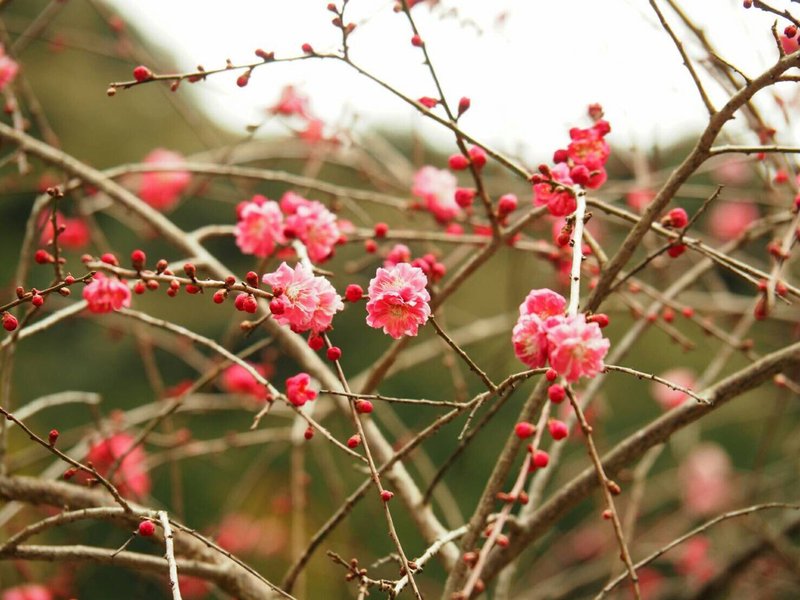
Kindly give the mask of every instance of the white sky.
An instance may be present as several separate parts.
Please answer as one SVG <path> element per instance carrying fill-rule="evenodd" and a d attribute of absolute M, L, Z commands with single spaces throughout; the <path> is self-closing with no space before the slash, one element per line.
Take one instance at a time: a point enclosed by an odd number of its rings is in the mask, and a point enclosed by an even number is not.
<path fill-rule="evenodd" d="M 613 145 L 669 143 L 703 124 L 705 111 L 673 43 L 657 23 L 647 0 L 443 0 L 434 11 L 423 5 L 412 10 L 451 103 L 463 95 L 472 98 L 472 108 L 462 120 L 462 127 L 484 142 L 537 161 L 565 143 L 569 126 L 585 124 L 585 105 L 601 101 L 613 128 Z M 171 54 L 181 70 L 222 66 L 227 57 L 236 63 L 253 61 L 255 47 L 276 51 L 277 56 L 298 55 L 303 41 L 322 51 L 335 50 L 340 37 L 323 0 L 136 0 L 110 0 L 123 16 Z M 357 113 L 361 122 L 414 130 L 436 142 L 452 146 L 452 135 L 422 118 L 401 101 L 336 61 L 304 61 L 269 65 L 255 71 L 246 89 L 235 86 L 235 74 L 218 76 L 195 86 L 204 111 L 224 125 L 243 132 L 245 125 L 259 122 L 286 83 L 298 84 L 312 98 L 312 110 L 331 123 L 347 114 Z M 393 13 L 391 0 L 350 0 L 348 18 L 360 24 L 351 39 L 353 60 L 413 97 L 436 94 L 426 69 L 421 65 L 421 51 L 410 44 L 411 32 L 403 15 Z M 723 57 L 753 76 L 778 55 L 769 30 L 774 17 L 754 9 L 743 10 L 740 0 L 682 0 L 688 13 L 702 26 Z M 662 0 L 658 2 L 676 31 L 684 32 L 677 18 Z M 720 106 L 722 96 L 712 83 L 710 92 Z M 788 0 L 773 0 L 776 6 L 791 6 Z M 457 6 L 458 17 L 442 15 Z M 688 49 L 695 57 L 702 54 L 690 44 Z"/>

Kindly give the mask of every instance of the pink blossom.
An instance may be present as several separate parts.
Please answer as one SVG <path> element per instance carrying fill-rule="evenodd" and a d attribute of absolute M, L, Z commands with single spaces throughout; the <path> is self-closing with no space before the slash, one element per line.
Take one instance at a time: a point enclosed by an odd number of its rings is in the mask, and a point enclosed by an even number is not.
<path fill-rule="evenodd" d="M 574 165 L 584 165 L 591 171 L 600 170 L 608 159 L 610 152 L 609 145 L 604 141 L 604 136 L 607 132 L 606 129 L 595 124 L 593 127 L 584 129 L 576 128 L 572 128 L 569 133 L 572 141 L 567 148 L 567 152 Z"/>
<path fill-rule="evenodd" d="M 239 394 L 248 395 L 260 400 L 266 400 L 270 397 L 267 389 L 255 379 L 251 373 L 241 365 L 237 364 L 233 364 L 223 371 L 221 379 L 221 387 L 227 392 L 234 394 Z M 267 369 L 263 365 L 249 363 L 262 377 L 267 377 Z"/>
<path fill-rule="evenodd" d="M 270 556 L 279 552 L 285 547 L 288 540 L 288 528 L 281 518 L 269 517 L 257 520 L 243 514 L 230 514 L 223 519 L 219 526 L 216 541 L 219 546 L 236 555 L 250 553 L 256 553 L 266 556 Z"/>
<path fill-rule="evenodd" d="M 309 101 L 307 96 L 299 93 L 294 85 L 287 85 L 281 90 L 281 95 L 277 102 L 268 110 L 273 114 L 279 114 L 285 116 L 289 116 L 296 115 L 306 119 L 310 118 L 309 109 Z"/>
<path fill-rule="evenodd" d="M 675 569 L 678 574 L 688 576 L 695 580 L 698 583 L 702 583 L 711 578 L 717 566 L 709 555 L 710 541 L 705 535 L 698 535 L 691 538 L 682 544 L 681 552 L 675 563 Z"/>
<path fill-rule="evenodd" d="M 759 218 L 759 212 L 757 208 L 752 202 L 744 201 L 736 202 L 721 202 L 713 206 L 709 214 L 709 230 L 716 237 L 725 241 L 737 238 L 743 233 L 751 223 Z"/>
<path fill-rule="evenodd" d="M 178 578 L 178 582 L 182 598 L 185 600 L 200 600 L 207 597 L 211 590 L 211 584 L 204 579 L 188 575 L 180 574 Z"/>
<path fill-rule="evenodd" d="M 175 171 L 149 172 L 142 175 L 139 191 L 139 196 L 148 204 L 158 210 L 169 210 L 175 205 L 181 195 L 189 185 L 191 180 L 191 174 L 187 171 L 179 170 Z M 159 148 L 150 152 L 145 158 L 143 162 L 148 165 L 181 164 L 185 162 L 182 154 Z"/>
<path fill-rule="evenodd" d="M 533 185 L 534 197 L 534 203 L 538 206 L 546 206 L 551 214 L 558 217 L 567 216 L 573 213 L 577 206 L 576 200 L 571 192 L 567 190 L 559 191 L 548 182 L 538 183 Z M 562 183 L 566 186 L 572 186 L 574 183 L 569 175 L 569 168 L 566 163 L 559 163 L 551 169 L 552 178 L 557 182 Z"/>
<path fill-rule="evenodd" d="M 654 382 L 651 386 L 651 392 L 654 398 L 664 410 L 669 410 L 682 404 L 688 397 L 688 395 L 678 390 L 674 390 L 660 383 Z M 660 377 L 668 381 L 689 389 L 693 387 L 695 383 L 695 375 L 692 370 L 685 368 L 674 368 L 662 373 Z"/>
<path fill-rule="evenodd" d="M 297 264 L 293 270 L 284 261 L 275 272 L 263 275 L 263 282 L 272 286 L 275 297 L 271 304 L 277 302 L 281 304 L 282 311 L 273 311 L 273 316 L 279 323 L 290 326 L 292 330 L 298 333 L 310 330 L 315 333 L 321 333 L 328 329 L 336 312 L 343 310 L 344 306 L 341 298 L 328 280 L 323 277 L 316 276 L 302 264 Z"/>
<path fill-rule="evenodd" d="M 122 461 L 114 476 L 112 482 L 123 496 L 130 496 L 141 498 L 147 495 L 152 487 L 150 477 L 146 470 L 146 455 L 141 445 L 134 448 Z M 91 462 L 100 474 L 105 476 L 117 459 L 127 452 L 134 441 L 134 437 L 126 433 L 117 433 L 92 445 L 87 455 L 86 460 Z M 83 472 L 79 472 L 76 478 L 80 481 L 87 481 L 88 475 Z"/>
<path fill-rule="evenodd" d="M 751 180 L 753 172 L 750 165 L 746 160 L 738 159 L 726 159 L 716 165 L 711 173 L 712 178 L 716 181 L 727 185 L 738 186 L 744 185 Z"/>
<path fill-rule="evenodd" d="M 14 80 L 20 67 L 13 59 L 6 55 L 4 47 L 0 44 L 0 90 L 2 90 Z"/>
<path fill-rule="evenodd" d="M 404 244 L 395 244 L 386 257 L 383 264 L 384 267 L 388 268 L 400 263 L 407 263 L 411 261 L 411 250 Z"/>
<path fill-rule="evenodd" d="M 655 197 L 656 193 L 652 190 L 648 188 L 633 188 L 626 195 L 626 201 L 629 207 L 630 207 L 638 212 L 642 212 Z"/>
<path fill-rule="evenodd" d="M 453 174 L 446 170 L 441 170 L 431 166 L 423 166 L 414 176 L 412 190 L 412 194 L 420 198 L 424 201 L 426 209 L 430 211 L 439 222 L 444 223 L 452 220 L 461 215 L 462 211 L 455 199 L 457 180 Z"/>
<path fill-rule="evenodd" d="M 400 263 L 388 268 L 378 268 L 375 276 L 370 282 L 368 289 L 367 324 L 374 328 L 382 328 L 385 333 L 396 339 L 405 335 L 416 336 L 420 325 L 424 325 L 431 313 L 429 304 L 430 295 L 426 288 L 427 278 L 422 270 L 407 263 Z"/>
<path fill-rule="evenodd" d="M 577 381 L 581 376 L 592 378 L 602 371 L 604 367 L 603 360 L 610 346 L 609 340 L 603 337 L 600 329 L 597 323 L 587 323 L 583 314 L 565 318 L 563 322 L 549 326 L 547 331 L 549 358 L 550 364 L 557 372 L 571 382 Z"/>
<path fill-rule="evenodd" d="M 26 584 L 7 589 L 2 593 L 0 600 L 53 600 L 54 596 L 48 588 L 42 585 L 34 584 Z"/>
<path fill-rule="evenodd" d="M 548 350 L 547 329 L 543 320 L 535 314 L 521 315 L 512 331 L 512 342 L 515 354 L 523 364 L 533 369 L 544 367 L 548 359 Z"/>
<path fill-rule="evenodd" d="M 731 461 L 722 447 L 713 443 L 705 443 L 694 448 L 679 468 L 678 476 L 681 484 L 680 488 L 684 506 L 687 512 L 693 516 L 706 516 L 719 513 L 727 507 L 733 494 Z"/>
<path fill-rule="evenodd" d="M 285 244 L 283 215 L 277 203 L 257 194 L 248 202 L 241 203 L 237 209 L 238 222 L 235 228 L 236 244 L 244 254 L 254 255 L 258 257 L 267 257 L 273 253 L 277 244 Z"/>
<path fill-rule="evenodd" d="M 60 212 L 56 212 L 56 223 L 57 227 L 64 227 L 64 230 L 59 234 L 58 239 L 59 246 L 63 248 L 74 249 L 79 249 L 87 245 L 90 240 L 90 233 L 87 224 L 80 218 L 74 218 L 64 217 Z M 44 225 L 40 239 L 41 246 L 49 246 L 52 242 L 54 233 L 51 220 L 48 215 L 42 215 L 44 218 Z"/>
<path fill-rule="evenodd" d="M 311 262 L 321 262 L 331 257 L 334 249 L 342 234 L 338 226 L 336 215 L 329 210 L 320 202 L 306 199 L 292 192 L 286 192 L 281 200 L 280 205 L 286 215 L 285 230 L 300 239 L 306 247 Z"/>
<path fill-rule="evenodd" d="M 101 273 L 97 273 L 94 276 L 94 280 L 83 288 L 83 298 L 87 301 L 89 311 L 97 314 L 110 312 L 131 306 L 131 292 L 124 281 L 114 278 L 110 278 Z"/>
<path fill-rule="evenodd" d="M 553 316 L 564 316 L 567 304 L 566 298 L 548 288 L 531 290 L 524 301 L 519 308 L 520 315 L 535 315 L 543 320 Z"/>
<path fill-rule="evenodd" d="M 790 38 L 785 35 L 780 35 L 780 43 L 785 54 L 791 54 L 797 51 L 800 46 L 800 42 L 794 37 Z"/>
<path fill-rule="evenodd" d="M 299 407 L 303 406 L 306 402 L 314 400 L 317 396 L 317 391 L 310 387 L 311 381 L 309 374 L 305 373 L 298 373 L 298 374 L 286 380 L 286 396 L 292 404 Z"/>

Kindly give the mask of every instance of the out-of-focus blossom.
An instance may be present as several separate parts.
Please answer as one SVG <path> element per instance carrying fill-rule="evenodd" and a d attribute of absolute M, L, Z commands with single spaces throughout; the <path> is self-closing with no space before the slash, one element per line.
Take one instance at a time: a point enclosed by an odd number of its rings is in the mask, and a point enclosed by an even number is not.
<path fill-rule="evenodd" d="M 183 169 L 174 171 L 167 171 L 147 172 L 142 175 L 139 190 L 139 196 L 148 204 L 158 210 L 169 210 L 174 206 L 191 182 L 191 174 Z M 161 148 L 150 151 L 143 161 L 146 165 L 154 165 L 181 164 L 185 162 L 184 158 L 181 154 Z"/>
<path fill-rule="evenodd" d="M 446 170 L 441 170 L 431 166 L 424 166 L 415 173 L 411 193 L 423 200 L 426 209 L 432 213 L 436 220 L 442 223 L 446 223 L 463 214 L 462 210 L 456 202 L 455 197 L 457 181 L 454 175 Z"/>

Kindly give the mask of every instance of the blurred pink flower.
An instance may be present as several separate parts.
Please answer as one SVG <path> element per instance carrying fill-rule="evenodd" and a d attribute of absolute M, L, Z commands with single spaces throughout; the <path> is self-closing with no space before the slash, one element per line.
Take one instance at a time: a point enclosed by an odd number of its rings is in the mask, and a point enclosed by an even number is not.
<path fill-rule="evenodd" d="M 276 244 L 285 244 L 283 215 L 277 203 L 260 195 L 255 195 L 251 201 L 240 203 L 237 209 L 238 222 L 234 230 L 237 245 L 244 254 L 254 255 L 261 258 L 269 256 L 274 252 Z"/>
<path fill-rule="evenodd" d="M 64 231 L 58 235 L 58 242 L 60 247 L 70 249 L 78 249 L 82 248 L 88 244 L 90 240 L 90 234 L 88 226 L 83 219 L 76 217 L 75 218 L 65 217 L 58 211 L 56 214 L 56 221 L 57 227 L 64 227 Z M 40 245 L 47 246 L 52 243 L 54 233 L 51 220 L 48 215 L 43 215 L 44 219 L 44 225 L 40 239 Z"/>
<path fill-rule="evenodd" d="M 176 204 L 180 196 L 190 184 L 191 174 L 187 171 L 178 170 L 176 171 L 146 172 L 142 176 L 138 195 L 148 204 L 158 210 L 169 210 Z M 181 154 L 161 148 L 152 151 L 144 158 L 143 162 L 148 165 L 181 164 L 186 162 Z"/>
<path fill-rule="evenodd" d="M 454 219 L 462 214 L 462 210 L 455 200 L 457 181 L 455 176 L 447 170 L 441 170 L 431 166 L 423 166 L 414 176 L 412 194 L 422 199 L 425 203 L 426 209 L 431 212 L 439 223 L 445 223 Z"/>
<path fill-rule="evenodd" d="M 48 588 L 42 585 L 34 584 L 25 584 L 6 589 L 3 593 L 0 600 L 54 600 L 54 595 Z"/>
<path fill-rule="evenodd" d="M 747 161 L 739 159 L 732 159 L 728 158 L 717 164 L 711 173 L 713 179 L 718 182 L 728 185 L 738 186 L 747 183 L 752 177 L 752 170 Z"/>
<path fill-rule="evenodd" d="M 19 66 L 13 59 L 6 55 L 4 47 L 0 44 L 0 90 L 2 90 L 14 80 L 19 70 Z"/>
<path fill-rule="evenodd" d="M 211 584 L 205 580 L 198 577 L 180 574 L 178 580 L 181 595 L 184 600 L 200 600 L 206 597 L 211 591 Z"/>
<path fill-rule="evenodd" d="M 751 223 L 759 218 L 759 212 L 757 208 L 752 202 L 744 201 L 720 202 L 712 207 L 709 214 L 709 230 L 718 239 L 727 241 L 739 237 Z"/>
<path fill-rule="evenodd" d="M 725 509 L 733 496 L 732 475 L 732 467 L 730 459 L 722 447 L 713 443 L 705 443 L 694 448 L 681 465 L 678 474 L 684 506 L 688 513 L 694 516 L 705 516 L 715 514 Z"/>
<path fill-rule="evenodd" d="M 285 116 L 291 116 L 296 115 L 306 119 L 310 118 L 309 109 L 309 100 L 307 96 L 298 92 L 294 85 L 285 85 L 278 100 L 269 110 L 273 114 L 279 114 Z"/>
<path fill-rule="evenodd" d="M 269 399 L 269 391 L 255 379 L 252 374 L 239 364 L 233 364 L 224 370 L 221 377 L 221 386 L 227 393 L 248 395 L 259 400 L 265 400 Z M 268 378 L 267 369 L 264 365 L 249 363 L 262 377 Z"/>
<path fill-rule="evenodd" d="M 141 445 L 132 450 L 122 461 L 113 478 L 112 482 L 123 496 L 141 498 L 147 495 L 152 487 L 150 477 L 146 470 L 146 455 Z M 117 433 L 94 444 L 90 447 L 86 460 L 91 462 L 100 474 L 105 476 L 117 459 L 123 455 L 130 447 L 134 441 L 134 437 L 126 433 Z M 82 471 L 75 476 L 78 481 L 84 482 L 88 479 L 88 475 Z"/>
<path fill-rule="evenodd" d="M 126 283 L 118 279 L 107 277 L 102 273 L 97 273 L 89 284 L 84 287 L 82 292 L 83 298 L 88 302 L 88 311 L 98 314 L 110 312 L 131 306 L 131 292 Z"/>
<path fill-rule="evenodd" d="M 685 393 L 678 390 L 675 390 L 657 382 L 651 383 L 651 393 L 654 398 L 664 410 L 669 410 L 683 403 L 688 397 Z M 674 368 L 660 374 L 660 377 L 668 381 L 689 389 L 693 387 L 695 383 L 695 375 L 692 370 L 685 368 Z"/>
<path fill-rule="evenodd" d="M 628 191 L 626 195 L 626 201 L 629 207 L 638 212 L 642 212 L 646 207 L 655 197 L 656 193 L 652 190 L 648 188 L 635 188 Z"/>
<path fill-rule="evenodd" d="M 315 333 L 321 333 L 328 329 L 336 312 L 343 310 L 344 304 L 334 288 L 325 277 L 317 276 L 301 264 L 297 264 L 293 270 L 284 261 L 275 272 L 263 275 L 263 282 L 272 286 L 275 297 L 271 303 L 279 303 L 282 309 L 278 314 L 273 309 L 273 317 L 279 323 L 290 326 L 292 330 L 298 333 L 311 330 Z"/>
<path fill-rule="evenodd" d="M 715 563 L 709 556 L 710 541 L 706 536 L 698 535 L 691 538 L 684 543 L 680 549 L 680 554 L 675 561 L 675 569 L 677 573 L 687 576 L 693 579 L 698 583 L 703 583 L 712 577 L 716 567 Z"/>
<path fill-rule="evenodd" d="M 419 325 L 424 325 L 431 313 L 429 305 L 430 295 L 426 288 L 427 279 L 422 270 L 407 263 L 400 263 L 389 268 L 378 268 L 376 275 L 370 282 L 368 290 L 369 300 L 366 307 L 368 313 L 367 324 L 374 328 L 382 328 L 385 333 L 396 339 L 405 336 L 417 336 Z"/>
<path fill-rule="evenodd" d="M 400 263 L 409 263 L 411 260 L 411 250 L 404 244 L 395 244 L 387 255 L 382 265 L 387 268 L 391 267 Z"/>

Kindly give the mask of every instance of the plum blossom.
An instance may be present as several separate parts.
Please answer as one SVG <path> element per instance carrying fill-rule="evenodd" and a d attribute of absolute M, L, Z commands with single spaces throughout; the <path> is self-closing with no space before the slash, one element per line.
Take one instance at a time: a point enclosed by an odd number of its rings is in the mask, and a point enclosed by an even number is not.
<path fill-rule="evenodd" d="M 342 236 L 336 216 L 320 202 L 306 199 L 293 192 L 286 192 L 280 202 L 280 206 L 286 216 L 285 221 L 285 232 L 296 237 L 302 241 L 312 262 L 321 262 L 331 257 L 334 247 Z"/>
<path fill-rule="evenodd" d="M 270 397 L 268 390 L 254 378 L 252 374 L 242 366 L 238 364 L 233 364 L 224 370 L 221 377 L 221 387 L 229 393 L 247 395 L 259 400 L 268 400 Z M 267 370 L 264 365 L 250 364 L 263 378 L 268 376 Z"/>
<path fill-rule="evenodd" d="M 299 93 L 294 85 L 286 85 L 282 90 L 278 101 L 268 110 L 273 114 L 279 114 L 285 116 L 291 116 L 296 115 L 305 119 L 310 118 L 309 109 L 309 100 L 307 96 Z"/>
<path fill-rule="evenodd" d="M 37 584 L 25 584 L 6 589 L 0 597 L 0 600 L 54 600 L 55 596 L 47 587 Z"/>
<path fill-rule="evenodd" d="M 306 402 L 314 400 L 317 396 L 317 391 L 310 387 L 311 379 L 308 373 L 302 372 L 286 380 L 286 396 L 292 404 L 298 407 L 303 406 Z"/>
<path fill-rule="evenodd" d="M 456 202 L 455 197 L 457 182 L 456 177 L 447 170 L 441 170 L 431 166 L 423 166 L 414 176 L 411 193 L 424 201 L 426 209 L 431 212 L 439 223 L 445 223 L 454 219 L 462 214 L 462 210 Z"/>
<path fill-rule="evenodd" d="M 610 346 L 609 340 L 603 337 L 598 323 L 587 323 L 584 314 L 565 316 L 567 302 L 564 297 L 548 289 L 533 289 L 519 307 L 520 316 L 512 332 L 512 342 L 515 353 L 519 360 L 530 368 L 542 368 L 548 363 L 554 370 L 570 382 L 576 381 L 582 376 L 592 378 L 604 369 L 603 360 Z"/>
<path fill-rule="evenodd" d="M 426 288 L 427 278 L 422 270 L 407 263 L 400 263 L 388 268 L 378 268 L 376 275 L 370 282 L 368 289 L 367 324 L 374 328 L 382 328 L 385 333 L 396 339 L 405 335 L 417 336 L 419 326 L 426 324 L 431 312 L 429 304 L 430 295 Z"/>
<path fill-rule="evenodd" d="M 672 389 L 660 383 L 654 382 L 651 386 L 651 393 L 660 406 L 665 410 L 669 410 L 680 405 L 687 399 L 688 395 L 681 391 Z M 664 372 L 659 376 L 665 380 L 690 389 L 694 386 L 696 378 L 695 374 L 692 370 L 685 368 L 675 368 Z"/>
<path fill-rule="evenodd" d="M 58 237 L 58 242 L 60 247 L 70 249 L 79 249 L 87 245 L 90 240 L 90 234 L 89 229 L 86 223 L 83 219 L 66 217 L 58 211 L 56 214 L 56 226 L 64 228 Z M 40 240 L 42 246 L 51 245 L 54 235 L 53 227 L 49 215 L 43 215 L 43 228 Z"/>
<path fill-rule="evenodd" d="M 559 190 L 548 182 L 535 183 L 533 187 L 534 195 L 534 203 L 538 206 L 547 206 L 549 212 L 553 215 L 559 217 L 567 216 L 571 214 L 576 210 L 577 204 L 574 196 L 571 191 L 564 189 Z M 560 163 L 551 168 L 551 175 L 552 179 L 567 186 L 572 186 L 574 183 L 569 174 L 569 166 L 565 163 Z"/>
<path fill-rule="evenodd" d="M 759 218 L 759 212 L 757 208 L 752 202 L 744 201 L 737 201 L 733 202 L 721 202 L 713 206 L 709 213 L 709 230 L 718 239 L 726 241 L 739 237 L 751 223 Z"/>
<path fill-rule="evenodd" d="M 139 196 L 148 204 L 158 210 L 169 210 L 176 204 L 180 196 L 190 184 L 191 174 L 187 171 L 176 171 L 150 172 L 142 174 L 139 190 Z M 143 160 L 144 164 L 150 165 L 173 164 L 180 164 L 185 162 L 182 154 L 161 148 L 157 148 L 149 153 Z"/>
<path fill-rule="evenodd" d="M 255 195 L 250 201 L 241 203 L 237 208 L 238 221 L 234 231 L 237 245 L 244 254 L 254 255 L 261 258 L 269 256 L 274 252 L 276 244 L 285 244 L 283 215 L 277 202 L 268 199 L 261 195 Z"/>
<path fill-rule="evenodd" d="M 114 278 L 110 278 L 101 273 L 94 274 L 93 281 L 84 287 L 82 295 L 87 302 L 89 311 L 98 314 L 110 312 L 124 308 L 131 306 L 131 292 L 127 285 L 124 281 Z"/>
<path fill-rule="evenodd" d="M 569 132 L 571 142 L 567 148 L 567 153 L 574 165 L 585 165 L 590 171 L 601 170 L 607 161 L 610 154 L 610 148 L 603 138 L 611 129 L 606 121 L 599 121 L 591 127 L 586 129 L 572 128 Z"/>
<path fill-rule="evenodd" d="M 4 47 L 0 44 L 0 90 L 2 90 L 13 81 L 16 76 L 20 66 L 10 57 L 6 55 Z"/>
<path fill-rule="evenodd" d="M 683 503 L 687 512 L 694 516 L 706 516 L 716 514 L 724 510 L 733 496 L 732 469 L 730 458 L 723 448 L 713 443 L 704 443 L 693 449 L 679 468 L 678 476 L 681 483 L 680 487 Z"/>
<path fill-rule="evenodd" d="M 140 444 L 129 452 L 121 462 L 112 482 L 123 496 L 141 498 L 147 495 L 151 488 L 151 479 L 146 470 L 146 454 Z M 101 475 L 105 476 L 119 457 L 128 451 L 134 442 L 134 437 L 126 433 L 116 433 L 107 438 L 101 440 L 91 446 L 86 458 Z M 76 478 L 82 482 L 88 480 L 88 474 L 80 472 Z"/>
<path fill-rule="evenodd" d="M 387 268 L 391 267 L 399 263 L 407 263 L 411 261 L 411 250 L 404 244 L 395 244 L 387 255 L 384 261 L 383 266 Z"/>
<path fill-rule="evenodd" d="M 547 331 L 549 360 L 552 367 L 558 374 L 563 376 L 570 382 L 576 381 L 581 377 L 593 378 L 604 369 L 603 360 L 610 346 L 609 339 L 603 338 L 599 325 L 595 323 L 587 323 L 583 314 L 567 317 L 562 323 L 550 326 Z"/>
<path fill-rule="evenodd" d="M 301 264 L 297 264 L 293 270 L 284 261 L 276 271 L 263 275 L 263 282 L 272 286 L 275 297 L 271 303 L 274 318 L 281 324 L 288 325 L 297 333 L 308 331 L 320 334 L 328 329 L 336 312 L 343 310 L 344 306 L 341 298 L 328 280 L 320 276 L 314 276 L 310 270 Z"/>

